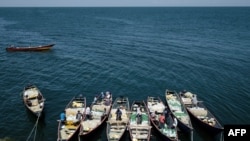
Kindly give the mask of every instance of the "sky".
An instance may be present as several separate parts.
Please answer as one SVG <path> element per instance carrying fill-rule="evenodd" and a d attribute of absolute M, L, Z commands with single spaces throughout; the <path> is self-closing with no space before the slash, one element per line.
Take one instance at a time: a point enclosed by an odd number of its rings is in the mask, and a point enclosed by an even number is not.
<path fill-rule="evenodd" d="M 116 6 L 123 7 L 129 7 L 134 6 L 132 7 L 143 6 L 167 6 L 165 7 L 172 6 L 250 6 L 250 0 L 0 0 L 0 7 L 118 7 Z"/>

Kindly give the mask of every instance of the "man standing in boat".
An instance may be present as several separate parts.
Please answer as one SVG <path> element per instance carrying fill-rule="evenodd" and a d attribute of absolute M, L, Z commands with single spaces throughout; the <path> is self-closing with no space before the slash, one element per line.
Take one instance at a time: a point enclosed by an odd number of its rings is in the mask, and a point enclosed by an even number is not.
<path fill-rule="evenodd" d="M 192 100 L 193 107 L 197 107 L 198 102 L 197 99 L 196 95 L 194 94 L 193 93 Z"/>
<path fill-rule="evenodd" d="M 82 114 L 78 109 L 78 111 L 76 115 L 76 120 L 79 121 L 81 120 L 83 115 Z"/>
<path fill-rule="evenodd" d="M 121 118 L 122 112 L 119 107 L 118 109 L 117 107 L 116 116 L 116 120 L 123 120 Z"/>

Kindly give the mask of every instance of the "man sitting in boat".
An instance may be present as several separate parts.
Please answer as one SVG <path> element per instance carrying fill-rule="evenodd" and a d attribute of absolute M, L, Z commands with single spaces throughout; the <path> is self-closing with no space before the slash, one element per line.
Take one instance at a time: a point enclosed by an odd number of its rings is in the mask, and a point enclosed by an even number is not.
<path fill-rule="evenodd" d="M 65 123 L 66 119 L 65 111 L 63 111 L 60 115 L 60 121 L 63 123 Z"/>
<path fill-rule="evenodd" d="M 111 104 L 111 100 L 109 99 L 105 99 L 104 105 L 107 106 L 109 106 Z"/>
<path fill-rule="evenodd" d="M 26 102 L 28 106 L 32 106 L 32 102 L 28 99 L 26 99 Z"/>
<path fill-rule="evenodd" d="M 41 109 L 44 105 L 44 102 L 40 102 L 39 105 Z"/>
<path fill-rule="evenodd" d="M 158 111 L 153 112 L 155 111 L 151 112 L 151 116 L 153 120 L 155 120 L 157 112 Z"/>
<path fill-rule="evenodd" d="M 162 129 L 164 128 L 165 121 L 165 117 L 162 112 L 161 115 L 159 117 L 159 122 L 160 126 L 159 124 L 161 130 Z"/>

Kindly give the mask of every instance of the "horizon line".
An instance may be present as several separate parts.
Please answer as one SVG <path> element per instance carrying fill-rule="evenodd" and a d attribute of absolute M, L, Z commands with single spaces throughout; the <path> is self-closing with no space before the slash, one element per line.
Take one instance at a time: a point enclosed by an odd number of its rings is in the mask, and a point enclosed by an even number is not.
<path fill-rule="evenodd" d="M 154 8 L 160 7 L 158 8 L 163 7 L 161 8 L 167 7 L 165 8 L 170 7 L 177 7 L 175 8 L 182 7 L 198 7 L 196 8 L 201 7 L 201 8 L 204 7 L 212 7 L 210 8 L 215 7 L 250 7 L 250 6 L 245 6 L 241 5 L 237 6 L 218 6 L 220 5 L 216 6 L 201 6 L 203 5 L 197 6 L 190 6 L 192 5 L 188 6 L 0 6 L 0 8 L 103 8 L 101 7 L 106 8 L 143 8 L 143 7 L 147 8 L 151 8 L 152 7 L 152 8 L 156 7 Z"/>

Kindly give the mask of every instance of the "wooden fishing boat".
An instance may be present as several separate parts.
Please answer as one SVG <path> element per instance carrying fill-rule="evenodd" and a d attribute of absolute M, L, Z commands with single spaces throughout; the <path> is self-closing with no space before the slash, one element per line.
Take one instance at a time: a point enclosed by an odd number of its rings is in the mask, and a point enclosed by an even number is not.
<path fill-rule="evenodd" d="M 150 118 L 152 124 L 155 128 L 165 139 L 162 140 L 177 141 L 178 141 L 178 133 L 177 128 L 173 127 L 172 124 L 173 118 L 171 114 L 167 115 L 167 117 L 164 115 L 165 116 L 165 120 L 170 122 L 166 122 L 163 128 L 160 128 L 159 123 L 159 118 L 161 114 L 164 114 L 163 111 L 167 108 L 159 97 L 148 97 L 147 100 L 147 107 L 149 112 Z"/>
<path fill-rule="evenodd" d="M 120 96 L 115 99 L 112 106 L 111 112 L 108 119 L 107 123 L 107 127 L 106 132 L 108 141 L 118 141 L 121 139 L 125 132 L 127 128 L 128 123 L 130 115 L 130 111 L 129 113 L 130 108 L 129 101 L 128 97 Z M 116 114 L 118 107 L 120 111 L 121 110 L 122 113 L 121 120 L 117 119 Z"/>
<path fill-rule="evenodd" d="M 175 118 L 176 117 L 178 121 L 178 127 L 184 132 L 192 132 L 193 128 L 191 121 L 191 120 L 187 111 L 184 104 L 183 104 L 179 95 L 174 91 L 170 90 L 166 90 L 165 95 L 168 107 L 173 114 Z"/>
<path fill-rule="evenodd" d="M 84 119 L 85 117 L 84 115 L 86 107 L 86 98 L 81 95 L 80 95 L 76 97 L 73 97 L 67 105 L 65 109 L 65 113 L 66 119 L 65 121 L 57 120 L 59 121 L 58 128 L 58 136 L 57 141 L 67 141 L 73 138 L 73 136 L 77 134 L 80 128 L 80 120 L 78 120 L 77 121 L 76 116 L 79 111 L 82 115 L 82 118 L 80 119 Z"/>
<path fill-rule="evenodd" d="M 204 127 L 204 129 L 209 131 L 211 133 L 219 133 L 224 130 L 223 126 L 222 126 L 213 114 L 208 110 L 204 104 L 205 103 L 201 101 L 197 98 L 198 103 L 197 105 L 193 105 L 192 101 L 192 97 L 197 95 L 190 92 L 186 92 L 186 91 L 180 94 L 182 101 L 184 104 L 187 110 L 190 115 L 190 117 L 194 119 L 200 126 Z"/>
<path fill-rule="evenodd" d="M 108 117 L 112 106 L 112 95 L 108 92 L 106 92 L 106 96 L 105 97 L 99 96 L 95 98 L 97 98 L 96 101 L 93 102 L 90 107 L 91 113 L 91 114 L 90 118 L 86 118 L 83 120 L 82 120 L 80 124 L 81 124 L 80 130 L 78 136 L 78 140 L 80 141 L 81 139 L 82 138 L 89 135 L 95 131 L 102 125 L 104 124 Z M 110 96 L 107 96 L 108 95 Z"/>
<path fill-rule="evenodd" d="M 22 47 L 18 46 L 14 46 L 12 45 L 6 48 L 6 51 L 42 51 L 49 50 L 56 44 L 47 44 L 49 45 L 45 45 L 33 46 L 24 46 Z"/>
<path fill-rule="evenodd" d="M 30 111 L 38 117 L 41 116 L 44 108 L 44 105 L 45 99 L 42 94 L 38 88 L 38 87 L 33 84 L 28 84 L 30 85 L 25 86 L 23 91 L 22 93 L 23 101 L 25 105 L 29 110 Z"/>
<path fill-rule="evenodd" d="M 147 107 L 144 101 L 133 101 L 131 108 L 131 113 L 128 128 L 130 136 L 130 139 L 133 141 L 150 141 L 151 131 L 151 125 L 147 109 Z M 140 110 L 141 116 L 137 116 L 138 110 Z"/>

